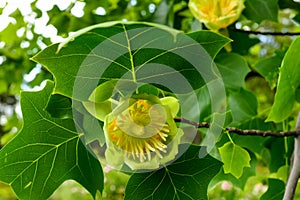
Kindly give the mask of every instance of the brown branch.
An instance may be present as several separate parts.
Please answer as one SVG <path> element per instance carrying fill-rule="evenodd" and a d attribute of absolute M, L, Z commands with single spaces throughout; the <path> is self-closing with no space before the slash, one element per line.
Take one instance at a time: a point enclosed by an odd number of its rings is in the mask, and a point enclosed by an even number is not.
<path fill-rule="evenodd" d="M 279 137 L 285 137 L 292 136 L 296 137 L 300 135 L 300 133 L 296 131 L 278 132 L 269 131 L 255 130 L 244 130 L 233 127 L 226 127 L 228 128 L 224 128 L 224 130 L 229 132 L 230 133 L 235 133 L 239 135 L 243 135 L 245 136 L 250 135 L 266 137 L 266 136 Z M 192 125 L 196 127 L 197 128 L 210 128 L 210 124 L 209 124 L 205 122 L 198 123 L 184 118 L 175 118 L 174 120 L 177 122 L 179 122 Z"/>
<path fill-rule="evenodd" d="M 281 36 L 293 36 L 300 35 L 300 32 L 278 32 L 262 31 L 254 31 L 250 30 L 236 29 L 231 29 L 234 31 L 244 33 L 250 34 L 261 35 L 266 35 Z"/>
<path fill-rule="evenodd" d="M 294 199 L 295 192 L 300 174 L 300 135 L 298 135 L 294 140 L 294 146 L 293 157 L 294 159 L 292 164 L 291 164 L 289 176 L 286 185 L 286 189 L 285 191 L 283 200 L 290 200 Z M 300 112 L 299 112 L 297 121 L 296 125 L 296 129 L 297 133 L 300 133 Z"/>

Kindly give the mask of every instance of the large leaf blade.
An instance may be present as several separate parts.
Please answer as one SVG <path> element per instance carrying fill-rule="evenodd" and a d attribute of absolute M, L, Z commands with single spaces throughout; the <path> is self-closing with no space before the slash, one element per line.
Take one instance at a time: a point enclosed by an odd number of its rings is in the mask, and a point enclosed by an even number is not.
<path fill-rule="evenodd" d="M 146 199 L 207 199 L 207 188 L 210 181 L 218 172 L 222 164 L 217 160 L 208 155 L 203 158 L 199 159 L 199 147 L 191 146 L 180 158 L 170 165 L 158 170 L 146 173 L 135 173 L 130 179 L 127 185 L 125 193 L 125 200 Z"/>
<path fill-rule="evenodd" d="M 300 46 L 300 37 L 293 41 L 293 42 L 284 56 L 280 70 L 278 82 L 277 89 L 275 96 L 275 100 L 268 117 L 267 120 L 268 121 L 280 122 L 288 118 L 292 111 L 294 105 L 295 99 L 295 94 L 296 90 L 300 85 L 300 57 L 294 55 L 298 55 L 299 50 Z"/>
<path fill-rule="evenodd" d="M 230 40 L 212 32 L 198 32 L 188 36 L 176 30 L 163 26 L 146 23 L 133 23 L 115 22 L 96 25 L 87 29 L 79 31 L 75 36 L 63 44 L 50 46 L 35 56 L 33 60 L 43 65 L 53 74 L 57 84 L 56 85 L 55 92 L 80 101 L 86 101 L 95 88 L 100 84 L 106 81 L 113 80 L 117 81 L 121 79 L 130 82 L 144 84 L 150 83 L 163 89 L 168 89 L 175 93 L 186 93 L 203 86 L 206 83 L 220 78 L 213 71 L 211 56 L 215 56 L 220 49 Z M 212 41 L 204 41 L 209 38 Z M 208 54 L 205 49 L 208 49 Z"/>
<path fill-rule="evenodd" d="M 278 7 L 277 0 L 247 0 L 245 3 L 246 8 L 243 13 L 248 18 L 258 23 L 262 22 L 264 20 L 268 20 L 277 22 L 278 20 Z"/>
<path fill-rule="evenodd" d="M 72 179 L 77 181 L 85 187 L 95 197 L 97 190 L 102 191 L 103 187 L 103 176 L 102 169 L 98 161 L 88 151 L 83 145 L 71 119 L 54 119 L 44 110 L 46 107 L 53 89 L 53 83 L 48 81 L 46 86 L 42 91 L 36 92 L 23 92 L 21 96 L 21 105 L 24 116 L 24 126 L 20 133 L 8 144 L 0 151 L 0 180 L 11 185 L 17 195 L 22 199 L 47 199 L 65 180 Z"/>

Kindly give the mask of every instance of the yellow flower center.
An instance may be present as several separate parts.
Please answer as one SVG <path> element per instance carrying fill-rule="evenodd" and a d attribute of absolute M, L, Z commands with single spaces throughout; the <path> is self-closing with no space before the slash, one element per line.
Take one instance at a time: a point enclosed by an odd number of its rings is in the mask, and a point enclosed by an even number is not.
<path fill-rule="evenodd" d="M 147 100 L 142 99 L 137 101 L 124 111 L 117 115 L 113 120 L 108 126 L 108 133 L 111 141 L 117 146 L 124 151 L 125 156 L 135 159 L 139 158 L 140 162 L 143 162 L 148 159 L 150 162 L 151 158 L 151 154 L 155 154 L 162 158 L 161 152 L 166 153 L 167 145 L 167 138 L 170 131 L 169 125 L 166 121 L 167 116 L 165 108 L 161 105 L 157 104 L 152 104 Z"/>

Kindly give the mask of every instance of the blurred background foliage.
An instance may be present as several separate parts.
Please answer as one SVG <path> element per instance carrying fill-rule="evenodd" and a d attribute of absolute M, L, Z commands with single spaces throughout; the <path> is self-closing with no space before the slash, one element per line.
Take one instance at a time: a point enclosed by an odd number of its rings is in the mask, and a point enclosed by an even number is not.
<path fill-rule="evenodd" d="M 113 20 L 134 21 L 146 21 L 163 24 L 188 33 L 207 28 L 194 18 L 188 8 L 188 0 L 67 0 L 63 1 L 55 0 L 0 0 L 0 149 L 22 128 L 22 116 L 19 104 L 19 95 L 21 90 L 37 89 L 45 79 L 52 79 L 52 75 L 43 68 L 30 60 L 32 56 L 47 46 L 61 41 L 77 30 L 87 26 Z M 296 0 L 268 0 L 266 5 L 273 5 L 269 14 L 265 14 L 263 8 L 258 12 L 250 9 L 252 4 L 259 4 L 264 1 L 252 0 L 245 0 L 246 8 L 237 22 L 230 26 L 225 34 L 233 40 L 230 47 L 232 51 L 244 56 L 252 70 L 246 78 L 246 88 L 256 95 L 258 102 L 258 115 L 265 118 L 273 102 L 278 68 L 288 47 L 296 36 L 288 33 L 300 33 L 300 13 L 300 3 Z M 210 199 L 238 199 L 242 198 L 255 199 L 266 191 L 265 172 L 268 168 L 261 164 L 256 177 L 250 180 L 245 191 L 233 187 L 230 182 L 222 182 L 212 188 L 209 193 Z M 122 199 L 125 185 L 128 179 L 126 175 L 105 168 L 106 181 L 103 199 Z M 55 192 L 50 199 L 91 199 L 90 195 L 80 186 L 76 183 L 71 181 L 66 183 Z M 0 200 L 14 199 L 14 195 L 8 186 L 0 184 Z M 264 68 L 266 63 L 272 63 L 273 68 Z M 280 34 L 258 34 L 260 32 L 284 33 Z"/>

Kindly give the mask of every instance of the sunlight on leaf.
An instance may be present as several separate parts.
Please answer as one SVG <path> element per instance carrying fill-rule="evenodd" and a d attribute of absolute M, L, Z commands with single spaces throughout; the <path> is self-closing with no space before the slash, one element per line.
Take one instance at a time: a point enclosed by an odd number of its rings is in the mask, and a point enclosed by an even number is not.
<path fill-rule="evenodd" d="M 24 126 L 21 132 L 8 144 L 0 151 L 0 180 L 11 185 L 18 197 L 22 199 L 46 199 L 65 181 L 69 179 L 75 180 L 81 184 L 95 197 L 97 191 L 103 191 L 103 178 L 102 169 L 98 161 L 87 150 L 82 143 L 71 119 L 60 119 L 52 118 L 45 110 L 54 86 L 53 82 L 48 81 L 44 89 L 38 92 L 23 92 L 21 96 L 21 105 L 24 118 Z"/>
<path fill-rule="evenodd" d="M 232 143 L 233 142 L 228 142 L 223 146 L 219 148 L 220 153 L 222 160 L 224 164 L 223 168 L 225 173 L 230 173 L 237 178 L 241 177 L 243 174 L 244 167 L 250 167 L 250 156 L 248 152 L 244 149 L 239 146 Z"/>

